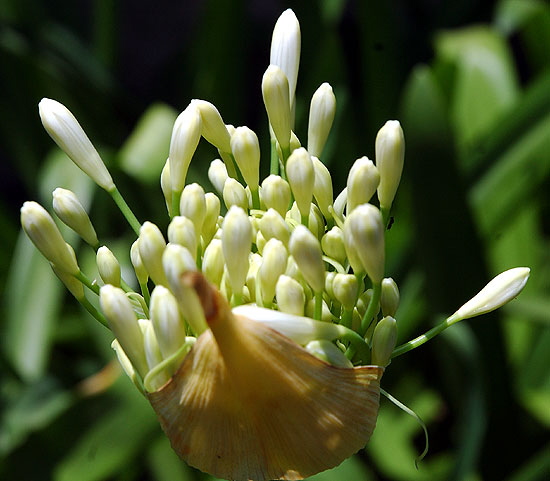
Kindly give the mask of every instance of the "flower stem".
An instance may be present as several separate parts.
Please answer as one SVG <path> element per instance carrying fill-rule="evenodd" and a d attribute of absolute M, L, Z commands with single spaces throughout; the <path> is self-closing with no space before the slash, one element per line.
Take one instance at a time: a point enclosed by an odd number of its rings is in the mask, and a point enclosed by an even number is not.
<path fill-rule="evenodd" d="M 75 276 L 77 279 L 89 289 L 97 295 L 99 295 L 99 287 L 95 281 L 93 282 L 81 271 L 79 271 Z"/>
<path fill-rule="evenodd" d="M 361 321 L 361 331 L 360 333 L 364 336 L 368 329 L 372 320 L 378 312 L 381 294 L 381 282 L 377 282 L 379 283 L 373 284 L 373 293 L 366 311 Z"/>
<path fill-rule="evenodd" d="M 139 236 L 139 233 L 141 225 L 122 196 L 119 191 L 115 186 L 109 193 L 130 225 L 136 234 Z"/>
<path fill-rule="evenodd" d="M 403 344 L 394 349 L 390 358 L 394 358 L 420 346 L 429 340 L 433 338 L 442 332 L 447 328 L 456 322 L 451 318 L 447 318 L 442 322 L 423 334 L 414 339 Z"/>
<path fill-rule="evenodd" d="M 82 298 L 84 299 L 79 299 L 79 301 L 84 308 L 97 320 L 103 325 L 107 328 L 109 329 L 109 327 L 107 321 L 103 315 L 94 307 L 86 297 Z"/>

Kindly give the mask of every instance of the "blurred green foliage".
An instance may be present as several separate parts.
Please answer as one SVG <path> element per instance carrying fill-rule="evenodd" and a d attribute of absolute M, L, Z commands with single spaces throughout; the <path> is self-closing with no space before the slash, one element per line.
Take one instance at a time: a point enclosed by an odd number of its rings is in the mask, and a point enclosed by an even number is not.
<path fill-rule="evenodd" d="M 253 2 L 223 0 L 135 2 L 92 0 L 87 2 L 3 0 L 0 4 L 0 139 L 2 190 L 0 194 L 1 288 L 0 415 L 0 479 L 75 481 L 118 480 L 190 481 L 212 479 L 179 462 L 159 428 L 149 406 L 115 367 L 110 334 L 75 304 L 25 237 L 19 234 L 18 209 L 24 200 L 35 199 L 51 207 L 51 192 L 57 185 L 74 190 L 88 207 L 101 240 L 120 245 L 122 254 L 134 239 L 111 202 L 57 151 L 39 123 L 37 104 L 41 97 L 53 97 L 72 109 L 113 170 L 118 186 L 142 221 L 150 218 L 164 227 L 168 223 L 157 179 L 167 154 L 171 123 L 194 96 L 214 102 L 227 122 L 256 129 L 267 154 L 267 121 L 261 100 L 260 80 L 268 61 L 271 28 L 284 8 L 293 7 L 301 23 L 303 43 L 298 90 L 296 134 L 305 140 L 309 99 L 321 81 L 332 83 L 338 100 L 337 117 L 323 161 L 331 168 L 336 192 L 343 187 L 350 164 L 360 155 L 374 156 L 374 135 L 388 118 L 401 119 L 407 142 L 406 166 L 394 213 L 395 222 L 389 234 L 388 273 L 398 281 L 403 297 L 398 317 L 402 342 L 423 331 L 477 292 L 493 274 L 518 265 L 531 266 L 532 276 L 523 295 L 504 310 L 456 327 L 423 348 L 393 362 L 384 378 L 384 388 L 416 411 L 428 424 L 431 451 L 416 471 L 413 461 L 422 450 L 423 433 L 414 420 L 383 399 L 376 432 L 365 450 L 332 471 L 314 476 L 316 480 L 485 480 L 534 481 L 550 477 L 550 5 L 542 0 L 380 2 L 335 0 L 295 2 Z M 191 178 L 206 183 L 206 169 L 215 152 L 202 143 L 192 165 Z M 82 247 L 83 271 L 94 272 L 94 256 Z M 65 230 L 66 238 L 79 250 L 78 240 Z"/>

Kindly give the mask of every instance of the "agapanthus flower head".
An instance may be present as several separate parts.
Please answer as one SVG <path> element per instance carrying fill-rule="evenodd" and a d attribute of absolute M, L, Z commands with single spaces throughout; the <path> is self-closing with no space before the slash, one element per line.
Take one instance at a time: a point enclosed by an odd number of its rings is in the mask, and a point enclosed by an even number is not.
<path fill-rule="evenodd" d="M 136 279 L 127 279 L 111 249 L 100 244 L 90 219 L 74 194 L 58 188 L 53 195 L 56 215 L 95 249 L 100 280 L 92 281 L 80 270 L 73 248 L 66 243 L 51 215 L 36 202 L 26 202 L 21 210 L 22 227 L 65 285 L 92 315 L 111 329 L 114 335 L 113 347 L 126 374 L 151 403 L 176 452 L 191 465 L 216 476 L 234 480 L 301 479 L 337 465 L 367 444 L 376 422 L 382 374 L 393 357 L 413 349 L 456 321 L 495 309 L 519 294 L 530 272 L 524 267 L 504 272 L 437 328 L 396 348 L 399 296 L 398 284 L 386 275 L 385 243 L 386 227 L 402 172 L 404 156 L 404 137 L 399 121 L 390 121 L 380 130 L 375 143 L 376 165 L 365 156 L 356 161 L 350 171 L 345 188 L 334 198 L 331 174 L 322 159 L 337 106 L 331 86 L 323 83 L 311 100 L 307 149 L 292 129 L 300 48 L 300 26 L 293 12 L 287 9 L 274 28 L 269 65 L 261 85 L 272 134 L 269 176 L 260 180 L 260 163 L 266 159 L 254 130 L 225 124 L 219 111 L 209 101 L 194 99 L 176 119 L 160 184 L 169 219 L 166 236 L 153 221 L 139 222 L 116 188 L 109 173 L 74 116 L 58 102 L 44 99 L 39 108 L 46 130 L 75 163 L 111 195 L 138 238 L 128 248 Z M 201 136 L 217 149 L 207 174 L 216 192 L 208 192 L 202 184 L 186 182 L 188 170 Z M 86 293 L 99 296 L 100 313 L 87 300 Z"/>

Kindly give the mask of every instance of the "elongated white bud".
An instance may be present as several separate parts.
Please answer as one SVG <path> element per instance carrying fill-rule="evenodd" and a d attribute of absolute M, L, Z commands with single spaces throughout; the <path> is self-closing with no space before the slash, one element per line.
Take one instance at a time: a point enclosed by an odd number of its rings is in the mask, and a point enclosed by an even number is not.
<path fill-rule="evenodd" d="M 379 186 L 380 180 L 380 175 L 377 168 L 372 161 L 365 157 L 361 157 L 355 161 L 349 172 L 347 182 L 347 214 L 351 213 L 356 206 L 369 202 Z"/>
<path fill-rule="evenodd" d="M 375 327 L 372 340 L 371 359 L 371 364 L 382 366 L 384 367 L 389 364 L 392 352 L 395 348 L 397 337 L 397 324 L 395 319 L 390 316 L 386 316 Z"/>
<path fill-rule="evenodd" d="M 530 269 L 526 267 L 519 267 L 510 269 L 498 275 L 494 278 L 475 296 L 454 313 L 448 320 L 449 324 L 461 320 L 481 315 L 492 311 L 502 306 L 517 296 L 523 289 L 530 275 Z"/>
<path fill-rule="evenodd" d="M 149 275 L 142 261 L 139 251 L 139 239 L 132 244 L 130 251 L 130 257 L 137 279 L 140 284 L 145 284 L 149 277 Z"/>
<path fill-rule="evenodd" d="M 261 233 L 266 240 L 273 238 L 275 238 L 283 242 L 284 245 L 287 246 L 290 238 L 290 231 L 288 225 L 280 214 L 274 209 L 270 208 L 261 219 L 259 225 Z"/>
<path fill-rule="evenodd" d="M 231 288 L 235 294 L 241 295 L 245 283 L 249 265 L 249 257 L 252 240 L 252 227 L 249 219 L 244 210 L 236 206 L 232 206 L 229 210 L 225 217 L 222 228 L 222 248 Z"/>
<path fill-rule="evenodd" d="M 185 325 L 181 316 L 176 298 L 172 294 L 169 290 L 162 286 L 156 286 L 151 295 L 150 310 L 150 314 L 151 320 L 162 356 L 166 358 L 178 351 L 185 341 L 186 334 L 185 329 Z"/>
<path fill-rule="evenodd" d="M 213 239 L 206 248 L 203 255 L 202 269 L 206 278 L 212 283 L 219 287 L 220 287 L 222 278 L 224 271 L 224 260 L 222 246 L 222 241 L 219 239 Z"/>
<path fill-rule="evenodd" d="M 185 216 L 174 216 L 168 227 L 168 242 L 181 245 L 187 248 L 192 255 L 195 256 L 197 252 L 198 241 L 197 236 L 198 238 L 193 222 Z"/>
<path fill-rule="evenodd" d="M 258 139 L 255 133 L 247 127 L 243 126 L 236 128 L 231 138 L 231 150 L 243 177 L 246 183 L 251 190 L 257 190 L 259 186 L 259 177 L 260 151 Z"/>
<path fill-rule="evenodd" d="M 83 301 L 85 297 L 84 291 L 84 287 L 81 281 L 72 275 L 62 270 L 57 268 L 54 264 L 51 264 L 52 270 L 56 275 L 63 283 L 72 295 L 79 301 Z M 75 263 L 77 262 L 75 253 L 72 247 L 68 244 L 66 244 Z"/>
<path fill-rule="evenodd" d="M 98 243 L 98 238 L 86 211 L 75 194 L 69 190 L 61 188 L 57 188 L 52 192 L 53 200 L 53 208 L 59 218 L 68 226 L 73 230 L 89 244 L 93 247 L 97 247 Z"/>
<path fill-rule="evenodd" d="M 344 238 L 342 230 L 339 227 L 335 226 L 323 236 L 321 240 L 321 246 L 324 253 L 329 257 L 337 261 L 344 266 L 346 259 L 346 252 L 344 244 Z"/>
<path fill-rule="evenodd" d="M 292 233 L 289 244 L 289 250 L 306 281 L 315 293 L 322 292 L 324 287 L 325 275 L 325 271 L 320 244 L 318 240 L 307 228 L 302 225 L 298 225 Z"/>
<path fill-rule="evenodd" d="M 279 311 L 293 315 L 300 316 L 304 316 L 305 302 L 306 299 L 304 290 L 301 284 L 293 278 L 287 275 L 281 275 L 278 280 L 276 286 L 276 298 Z"/>
<path fill-rule="evenodd" d="M 229 176 L 228 175 L 227 168 L 224 162 L 220 159 L 214 159 L 210 164 L 208 171 L 208 177 L 210 181 L 218 193 L 222 194 L 225 182 Z"/>
<path fill-rule="evenodd" d="M 248 208 L 248 197 L 245 189 L 236 179 L 229 177 L 226 181 L 224 185 L 223 192 L 223 199 L 227 209 L 234 205 L 239 207 L 246 211 Z"/>
<path fill-rule="evenodd" d="M 258 272 L 262 295 L 262 299 L 265 304 L 270 304 L 275 296 L 276 286 L 279 276 L 285 273 L 288 256 L 287 251 L 283 243 L 279 240 L 272 238 L 267 242 L 263 248 L 263 260 Z"/>
<path fill-rule="evenodd" d="M 155 284 L 167 285 L 167 281 L 162 264 L 162 257 L 166 244 L 165 240 L 159 228 L 153 223 L 147 221 L 141 226 L 138 245 L 140 257 L 143 264 L 149 275 Z"/>
<path fill-rule="evenodd" d="M 164 197 L 167 210 L 170 216 L 173 216 L 172 209 L 172 190 L 170 174 L 170 162 L 168 158 L 161 172 L 160 181 L 161 189 Z"/>
<path fill-rule="evenodd" d="M 325 218 L 331 218 L 332 216 L 329 207 L 331 207 L 333 203 L 333 192 L 332 179 L 328 169 L 316 156 L 311 156 L 315 174 L 313 194 L 322 213 Z"/>
<path fill-rule="evenodd" d="M 380 182 L 378 188 L 378 196 L 382 210 L 389 210 L 393 202 L 400 181 L 404 163 L 405 143 L 403 132 L 399 122 L 395 120 L 387 121 L 377 134 L 375 145 L 376 162 L 380 176 Z"/>
<path fill-rule="evenodd" d="M 204 100 L 195 99 L 191 101 L 191 105 L 195 106 L 199 112 L 201 117 L 201 128 L 202 136 L 210 143 L 219 149 L 225 152 L 230 152 L 230 135 L 217 108 L 211 103 Z"/>
<path fill-rule="evenodd" d="M 276 65 L 270 65 L 264 74 L 262 81 L 262 93 L 265 107 L 268 115 L 269 121 L 280 147 L 285 150 L 289 148 L 291 131 L 291 111 L 289 93 L 289 83 L 285 74 L 281 68 Z"/>
<path fill-rule="evenodd" d="M 180 214 L 190 219 L 194 224 L 196 233 L 199 234 L 201 233 L 206 214 L 206 209 L 205 192 L 201 185 L 194 183 L 185 186 L 182 193 L 180 201 Z"/>
<path fill-rule="evenodd" d="M 302 216 L 309 216 L 310 210 L 310 206 L 313 194 L 315 179 L 315 173 L 311 157 L 305 148 L 299 148 L 291 154 L 287 161 L 286 168 L 286 172 L 290 186 L 299 210 Z"/>
<path fill-rule="evenodd" d="M 329 134 L 335 116 L 336 108 L 336 99 L 331 86 L 325 82 L 315 92 L 311 100 L 309 116 L 308 131 L 308 140 L 307 149 L 313 157 L 320 157 Z"/>
<path fill-rule="evenodd" d="M 121 269 L 120 264 L 114 255 L 106 246 L 103 246 L 98 249 L 96 256 L 96 261 L 99 274 L 105 284 L 110 284 L 116 287 L 120 287 L 121 281 Z"/>
<path fill-rule="evenodd" d="M 273 208 L 284 218 L 290 205 L 291 195 L 291 191 L 288 182 L 281 177 L 273 174 L 264 179 L 262 183 L 262 188 L 260 192 L 261 199 L 265 205 L 267 209 Z"/>
<path fill-rule="evenodd" d="M 332 284 L 333 293 L 336 300 L 342 304 L 346 310 L 351 310 L 355 305 L 358 294 L 358 282 L 355 275 L 338 273 L 335 277 Z"/>
<path fill-rule="evenodd" d="M 380 303 L 382 311 L 382 316 L 395 316 L 399 305 L 400 297 L 399 290 L 397 285 L 395 281 L 391 278 L 384 278 L 382 282 L 382 286 Z"/>
<path fill-rule="evenodd" d="M 39 104 L 39 112 L 43 126 L 51 137 L 62 150 L 68 155 L 71 160 L 95 182 L 101 187 L 109 192 L 115 189 L 115 185 L 110 174 L 101 158 L 77 120 L 73 115 L 63 104 L 51 99 L 43 98 Z"/>
<path fill-rule="evenodd" d="M 218 222 L 220 211 L 220 200 L 214 193 L 208 192 L 205 196 L 206 211 L 201 234 L 203 239 L 203 245 L 207 245 L 214 236 L 218 228 Z"/>

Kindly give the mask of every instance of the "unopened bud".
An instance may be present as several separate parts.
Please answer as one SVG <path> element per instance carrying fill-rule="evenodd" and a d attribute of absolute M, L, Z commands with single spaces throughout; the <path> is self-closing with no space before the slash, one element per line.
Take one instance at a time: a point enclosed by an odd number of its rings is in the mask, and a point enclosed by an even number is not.
<path fill-rule="evenodd" d="M 335 116 L 336 108 L 336 99 L 331 86 L 325 82 L 315 92 L 311 100 L 309 116 L 308 131 L 308 140 L 307 149 L 313 157 L 320 157 L 329 134 Z"/>
<path fill-rule="evenodd" d="M 139 251 L 139 239 L 132 244 L 130 251 L 130 258 L 138 281 L 140 285 L 147 283 L 149 276 L 147 270 L 143 264 Z"/>
<path fill-rule="evenodd" d="M 206 248 L 204 254 L 202 264 L 202 269 L 207 279 L 212 283 L 219 287 L 220 287 L 224 270 L 224 260 L 222 248 L 222 241 L 219 239 L 213 239 Z"/>
<path fill-rule="evenodd" d="M 321 244 L 323 252 L 329 257 L 344 265 L 346 258 L 346 252 L 344 244 L 344 238 L 342 230 L 339 227 L 335 226 L 323 236 L 321 240 Z"/>
<path fill-rule="evenodd" d="M 234 205 L 239 207 L 246 211 L 248 210 L 248 197 L 245 189 L 236 179 L 229 177 L 226 181 L 224 185 L 223 192 L 223 199 L 227 209 Z"/>
<path fill-rule="evenodd" d="M 333 191 L 331 175 L 327 167 L 316 157 L 312 156 L 311 159 L 313 163 L 315 175 L 314 187 L 313 194 L 324 217 L 328 219 L 332 217 L 329 207 L 331 207 L 333 203 Z"/>
<path fill-rule="evenodd" d="M 299 148 L 291 154 L 287 161 L 286 167 L 286 172 L 290 186 L 299 210 L 302 216 L 309 216 L 314 187 L 315 177 L 315 173 L 311 157 L 305 148 Z"/>
<path fill-rule="evenodd" d="M 284 245 L 287 246 L 290 238 L 290 231 L 288 225 L 280 214 L 275 209 L 271 208 L 262 217 L 259 224 L 260 230 L 265 239 L 268 240 L 272 238 L 275 238 L 283 242 Z"/>
<path fill-rule="evenodd" d="M 247 127 L 243 126 L 236 128 L 231 138 L 231 150 L 241 173 L 246 183 L 252 191 L 257 191 L 259 186 L 259 175 L 260 151 L 258 139 L 255 133 Z"/>
<path fill-rule="evenodd" d="M 205 194 L 206 212 L 205 216 L 201 235 L 202 234 L 204 245 L 207 245 L 215 235 L 218 228 L 218 222 L 220 211 L 220 199 L 213 193 L 209 192 Z"/>
<path fill-rule="evenodd" d="M 309 286 L 317 293 L 323 291 L 325 276 L 325 269 L 320 245 L 318 240 L 307 228 L 302 225 L 298 225 L 292 233 L 289 244 L 289 250 L 299 267 L 301 272 Z"/>
<path fill-rule="evenodd" d="M 276 285 L 279 278 L 285 272 L 288 258 L 287 250 L 282 242 L 272 237 L 265 245 L 263 251 L 263 261 L 259 269 L 258 275 L 260 282 L 262 297 L 264 304 L 270 304 L 275 296 Z"/>
<path fill-rule="evenodd" d="M 164 197 L 167 210 L 170 216 L 173 216 L 172 209 L 172 190 L 170 174 L 170 162 L 168 158 L 161 172 L 160 180 L 161 188 Z"/>
<path fill-rule="evenodd" d="M 178 244 L 186 247 L 193 256 L 195 256 L 197 252 L 198 238 L 193 222 L 185 216 L 174 216 L 168 227 L 168 241 L 174 244 Z"/>
<path fill-rule="evenodd" d="M 268 116 L 270 124 L 277 140 L 282 149 L 286 150 L 289 149 L 291 128 L 291 111 L 289 93 L 289 83 L 285 74 L 281 68 L 276 65 L 270 65 L 264 74 L 262 80 L 262 92 L 264 103 Z"/>
<path fill-rule="evenodd" d="M 249 265 L 249 255 L 251 251 L 252 237 L 252 227 L 249 219 L 244 210 L 236 206 L 232 206 L 229 210 L 225 217 L 222 228 L 222 247 L 232 292 L 237 295 L 241 295 L 243 287 L 245 283 Z"/>
<path fill-rule="evenodd" d="M 106 246 L 103 246 L 98 249 L 96 256 L 96 261 L 99 274 L 105 284 L 110 284 L 116 287 L 120 287 L 121 281 L 121 269 L 120 264 L 114 255 Z"/>
<path fill-rule="evenodd" d="M 306 299 L 303 287 L 298 281 L 286 275 L 281 275 L 278 280 L 276 286 L 276 298 L 279 311 L 299 316 L 304 316 L 305 301 Z"/>
<path fill-rule="evenodd" d="M 375 327 L 372 339 L 371 362 L 372 364 L 384 367 L 388 365 L 391 359 L 391 355 L 395 347 L 397 338 L 397 322 L 392 316 L 385 316 Z"/>
<path fill-rule="evenodd" d="M 267 209 L 273 208 L 284 218 L 289 207 L 291 198 L 291 191 L 288 182 L 281 177 L 273 174 L 264 179 L 262 183 L 262 188 L 260 192 L 261 198 Z"/>
<path fill-rule="evenodd" d="M 356 302 L 358 294 L 358 282 L 355 275 L 338 273 L 335 277 L 332 286 L 335 299 L 343 305 L 346 310 L 352 310 Z"/>
<path fill-rule="evenodd" d="M 98 239 L 87 213 L 75 194 L 69 190 L 61 188 L 56 188 L 53 192 L 53 208 L 59 218 L 69 227 L 73 230 L 89 244 L 93 247 L 98 246 Z"/>
<path fill-rule="evenodd" d="M 202 135 L 206 140 L 217 148 L 225 152 L 230 152 L 230 135 L 217 108 L 211 103 L 204 100 L 195 99 L 190 102 L 199 110 L 201 118 L 201 125 Z"/>
<path fill-rule="evenodd" d="M 353 364 L 347 359 L 342 351 L 333 343 L 327 340 L 324 339 L 320 340 L 314 340 L 309 342 L 305 347 L 308 352 L 314 356 L 336 367 L 345 368 L 352 368 Z"/>
<path fill-rule="evenodd" d="M 182 193 L 180 201 L 180 214 L 190 219 L 194 224 L 196 233 L 200 235 L 206 214 L 206 205 L 204 189 L 198 183 L 194 183 L 185 186 Z"/>
<path fill-rule="evenodd" d="M 168 285 L 162 264 L 162 256 L 166 247 L 166 243 L 164 238 L 158 227 L 153 223 L 146 221 L 140 229 L 140 232 L 138 245 L 140 257 L 143 264 L 149 275 L 155 284 Z"/>
<path fill-rule="evenodd" d="M 361 157 L 355 161 L 349 172 L 347 182 L 347 213 L 349 214 L 359 205 L 369 202 L 374 194 L 380 182 L 380 175 L 377 168 L 372 161 L 365 157 Z"/>
<path fill-rule="evenodd" d="M 380 176 L 380 182 L 378 188 L 378 196 L 382 210 L 389 210 L 393 202 L 401 177 L 404 162 L 405 142 L 403 132 L 399 122 L 395 120 L 387 121 L 377 134 L 375 145 L 376 162 Z"/>
<path fill-rule="evenodd" d="M 228 175 L 226 164 L 220 159 L 214 159 L 210 164 L 208 171 L 208 177 L 210 181 L 218 193 L 222 194 L 225 182 L 229 176 Z"/>
<path fill-rule="evenodd" d="M 156 286 L 152 292 L 150 306 L 150 317 L 163 358 L 167 358 L 179 350 L 185 341 L 186 334 L 185 329 L 185 325 L 181 316 L 176 298 L 172 294 L 169 290 L 162 286 Z"/>
<path fill-rule="evenodd" d="M 382 316 L 392 316 L 394 317 L 399 306 L 400 296 L 398 287 L 395 281 L 391 278 L 384 278 L 382 281 L 382 285 L 380 303 L 382 311 Z"/>

